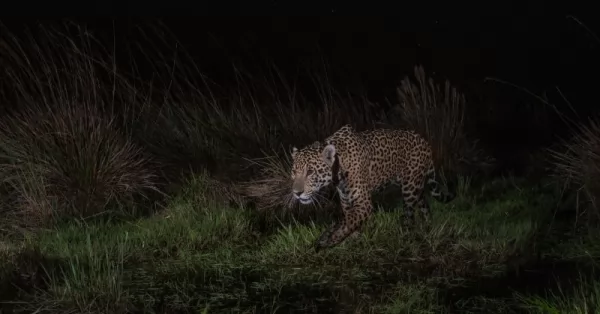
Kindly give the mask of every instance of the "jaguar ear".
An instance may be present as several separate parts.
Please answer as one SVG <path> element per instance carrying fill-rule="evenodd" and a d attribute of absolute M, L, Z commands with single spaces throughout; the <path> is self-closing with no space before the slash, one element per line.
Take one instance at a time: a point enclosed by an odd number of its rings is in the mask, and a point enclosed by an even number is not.
<path fill-rule="evenodd" d="M 325 163 L 330 167 L 332 167 L 334 162 L 335 158 L 336 149 L 335 149 L 334 145 L 330 144 L 323 149 L 322 154 L 322 158 Z"/>
<path fill-rule="evenodd" d="M 298 151 L 298 149 L 294 146 L 293 145 L 291 155 L 292 159 L 294 159 Z"/>

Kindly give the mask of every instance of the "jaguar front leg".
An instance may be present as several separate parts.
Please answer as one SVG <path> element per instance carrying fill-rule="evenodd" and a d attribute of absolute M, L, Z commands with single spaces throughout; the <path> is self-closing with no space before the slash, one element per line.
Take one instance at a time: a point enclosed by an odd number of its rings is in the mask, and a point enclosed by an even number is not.
<path fill-rule="evenodd" d="M 323 232 L 317 241 L 317 243 L 326 243 L 330 237 L 331 237 L 335 230 L 339 229 L 340 225 L 340 222 L 336 222 L 332 224 L 331 225 L 327 230 Z M 360 228 L 356 229 L 353 233 L 348 236 L 348 238 L 356 238 L 360 237 Z M 317 247 L 317 251 L 319 250 Z"/>
<path fill-rule="evenodd" d="M 360 230 L 365 221 L 368 219 L 373 211 L 373 208 L 369 198 L 365 201 L 359 202 L 354 202 L 352 207 L 344 211 L 344 216 L 340 222 L 322 234 L 319 238 L 315 246 L 316 253 L 317 252 L 325 248 L 333 247 L 344 241 L 349 236 Z"/>
<path fill-rule="evenodd" d="M 315 243 L 315 251 L 318 252 L 321 248 L 320 243 L 327 243 L 332 234 L 338 229 L 343 222 L 344 218 L 341 219 L 343 220 L 334 222 L 333 224 L 322 233 Z M 352 205 L 349 199 L 344 197 L 344 192 L 338 190 L 340 194 L 340 200 L 343 217 L 345 217 L 351 209 Z"/>
<path fill-rule="evenodd" d="M 315 250 L 318 252 L 320 249 L 319 243 L 326 243 L 333 233 L 339 228 L 340 224 L 340 222 L 334 222 L 320 235 L 315 244 Z"/>

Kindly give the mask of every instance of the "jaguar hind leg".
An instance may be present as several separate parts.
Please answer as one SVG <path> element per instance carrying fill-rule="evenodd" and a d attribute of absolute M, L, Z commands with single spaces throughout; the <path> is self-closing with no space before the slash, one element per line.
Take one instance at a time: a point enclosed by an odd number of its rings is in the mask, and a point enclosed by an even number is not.
<path fill-rule="evenodd" d="M 405 215 L 404 224 L 406 226 L 410 226 L 414 225 L 415 216 L 415 209 L 418 209 L 422 217 L 426 222 L 430 222 L 431 212 L 429 207 L 424 197 L 424 177 L 413 176 L 412 180 L 404 180 L 402 183 L 402 194 L 404 202 L 404 217 Z"/>
<path fill-rule="evenodd" d="M 401 184 L 400 184 L 402 192 L 403 204 L 404 215 L 403 224 L 406 227 L 411 227 L 414 223 L 414 207 L 417 200 L 414 194 L 414 185 L 412 185 L 407 182 L 401 181 Z"/>
<path fill-rule="evenodd" d="M 431 211 L 428 203 L 424 197 L 423 193 L 421 193 L 421 195 L 418 199 L 415 206 L 418 208 L 425 222 L 428 223 L 431 221 L 432 217 Z"/>

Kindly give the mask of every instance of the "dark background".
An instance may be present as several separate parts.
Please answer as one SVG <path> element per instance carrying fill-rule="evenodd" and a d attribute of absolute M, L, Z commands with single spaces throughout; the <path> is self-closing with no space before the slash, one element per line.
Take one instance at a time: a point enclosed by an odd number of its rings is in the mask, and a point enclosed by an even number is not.
<path fill-rule="evenodd" d="M 527 94 L 504 84 L 484 80 L 488 77 L 498 78 L 528 89 L 537 95 L 546 95 L 553 104 L 564 111 L 568 101 L 582 119 L 586 119 L 596 111 L 597 99 L 600 41 L 594 34 L 599 28 L 592 4 L 573 2 L 516 1 L 490 2 L 448 2 L 421 1 L 417 3 L 399 2 L 357 2 L 327 1 L 316 2 L 264 1 L 227 2 L 173 1 L 160 3 L 124 1 L 116 2 L 57 3 L 36 5 L 34 10 L 74 11 L 113 15 L 112 17 L 78 17 L 69 19 L 86 26 L 100 37 L 115 44 L 116 51 L 127 44 L 136 33 L 135 26 L 161 22 L 168 28 L 192 57 L 202 72 L 218 85 L 225 86 L 234 82 L 233 64 L 251 73 L 259 73 L 268 64 L 273 64 L 287 76 L 294 77 L 313 64 L 328 64 L 328 79 L 337 88 L 366 94 L 370 100 L 381 104 L 395 101 L 395 89 L 402 78 L 413 73 L 414 65 L 424 65 L 427 74 L 441 81 L 448 79 L 466 94 L 471 104 L 495 103 L 493 121 L 480 118 L 477 134 L 494 154 L 512 163 L 526 151 L 548 145 L 558 136 L 568 136 L 568 130 L 556 115 L 542 128 L 532 122 L 538 113 L 534 106 L 544 106 Z M 37 23 L 51 24 L 65 19 L 53 18 L 13 18 L 2 18 L 2 22 L 12 31 L 18 33 Z M 193 17 L 122 17 L 114 15 L 123 14 L 198 14 Z M 358 14 L 393 14 L 398 16 L 358 17 L 349 15 Z M 280 16 L 306 14 L 322 16 Z"/>
<path fill-rule="evenodd" d="M 258 59 L 273 61 L 280 68 L 289 72 L 310 59 L 325 58 L 334 68 L 333 79 L 351 88 L 355 85 L 365 85 L 374 95 L 395 85 L 400 78 L 411 73 L 414 64 L 422 64 L 431 75 L 433 71 L 442 78 L 448 78 L 455 84 L 478 84 L 485 76 L 495 76 L 536 90 L 559 84 L 564 90 L 579 86 L 585 91 L 595 84 L 594 80 L 574 79 L 586 75 L 593 75 L 598 68 L 598 42 L 588 31 L 569 16 L 577 18 L 593 31 L 598 29 L 593 5 L 574 2 L 557 3 L 540 1 L 503 2 L 447 1 L 391 2 L 360 2 L 322 1 L 318 2 L 272 1 L 168 1 L 163 2 L 109 1 L 35 3 L 31 9 L 35 11 L 48 7 L 52 13 L 74 11 L 114 15 L 101 17 L 77 17 L 69 19 L 85 24 L 97 34 L 128 41 L 133 25 L 162 21 L 192 55 L 205 73 L 216 80 L 231 72 L 231 61 L 239 61 L 247 67 Z M 59 18 L 5 17 L 1 21 L 15 30 L 38 22 L 48 23 Z M 160 13 L 168 17 L 157 18 L 123 17 L 123 13 L 134 14 Z M 352 17 L 357 13 L 393 14 L 398 16 Z M 289 14 L 316 14 L 321 16 L 254 16 L 252 15 Z M 195 16 L 169 17 L 169 14 L 199 14 Z M 573 92 L 571 97 L 579 97 L 580 92 Z M 217 16 L 225 12 L 230 16 Z"/>

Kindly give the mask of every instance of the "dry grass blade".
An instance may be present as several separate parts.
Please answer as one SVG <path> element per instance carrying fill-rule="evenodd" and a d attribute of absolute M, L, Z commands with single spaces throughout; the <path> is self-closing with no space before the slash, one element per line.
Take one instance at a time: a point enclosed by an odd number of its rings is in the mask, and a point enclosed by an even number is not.
<path fill-rule="evenodd" d="M 291 166 L 290 156 L 280 157 L 275 155 L 271 155 L 263 158 L 247 160 L 260 170 L 256 178 L 250 181 L 242 182 L 237 185 L 237 191 L 247 200 L 255 201 L 259 222 L 266 230 L 272 230 L 279 227 L 283 224 L 295 222 L 305 222 L 326 220 L 331 221 L 333 210 L 337 205 L 332 188 L 315 195 L 315 202 L 310 205 L 302 205 L 292 196 L 291 191 L 292 181 L 290 176 Z"/>
<path fill-rule="evenodd" d="M 274 210 L 277 208 L 289 209 L 297 205 L 292 196 L 290 186 L 292 185 L 292 181 L 290 177 L 291 165 L 289 158 L 280 158 L 276 156 L 267 156 L 267 157 L 247 160 L 260 169 L 259 178 L 248 182 L 243 182 L 239 184 L 240 191 L 247 197 L 255 199 L 260 210 Z"/>

